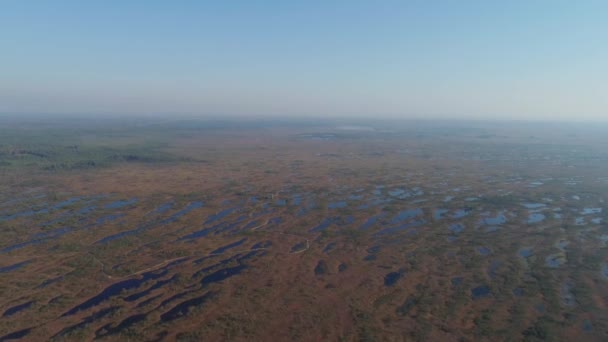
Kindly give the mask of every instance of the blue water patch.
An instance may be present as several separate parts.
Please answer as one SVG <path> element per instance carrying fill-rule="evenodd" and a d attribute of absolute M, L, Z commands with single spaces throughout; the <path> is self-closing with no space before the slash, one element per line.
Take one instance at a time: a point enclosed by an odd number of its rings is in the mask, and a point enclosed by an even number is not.
<path fill-rule="evenodd" d="M 241 256 L 239 253 L 237 261 L 240 263 L 242 263 L 247 260 L 256 256 L 260 257 L 265 255 L 268 253 L 265 251 L 251 251 Z"/>
<path fill-rule="evenodd" d="M 416 209 L 412 209 L 399 212 L 391 221 L 392 225 L 403 221 L 406 220 L 414 218 L 423 214 L 423 213 L 422 209 L 418 208 Z"/>
<path fill-rule="evenodd" d="M 105 317 L 114 314 L 121 308 L 117 306 L 113 306 L 101 310 L 92 314 L 92 315 L 86 317 L 80 322 L 74 325 L 65 328 L 51 338 L 52 341 L 56 339 L 67 335 L 77 330 L 81 329 L 90 324 Z"/>
<path fill-rule="evenodd" d="M 199 270 L 192 275 L 192 278 L 195 278 L 212 270 L 220 267 L 229 263 L 238 261 L 238 257 L 241 255 L 236 255 L 229 258 L 222 260 L 215 264 L 208 266 L 205 267 Z M 197 264 L 201 263 L 207 259 L 217 256 L 218 255 L 210 255 L 205 257 L 204 257 L 195 261 L 194 263 Z"/>
<path fill-rule="evenodd" d="M 10 333 L 0 337 L 0 341 L 5 342 L 3 341 L 8 341 L 20 339 L 26 336 L 31 332 L 32 328 L 27 328 L 14 332 Z"/>
<path fill-rule="evenodd" d="M 226 259 L 222 260 L 214 265 L 208 266 L 196 272 L 192 275 L 192 278 L 195 278 L 212 270 L 216 269 L 221 266 L 234 262 L 242 263 L 244 261 L 255 256 L 264 256 L 265 251 L 254 250 L 244 255 L 239 254 Z M 212 255 L 195 261 L 195 263 L 199 263 L 207 259 L 217 255 Z"/>
<path fill-rule="evenodd" d="M 363 260 L 366 261 L 371 261 L 376 259 L 376 255 L 380 252 L 381 248 L 382 247 L 378 245 L 370 247 L 366 250 L 368 254 Z"/>
<path fill-rule="evenodd" d="M 328 204 L 328 209 L 339 209 L 347 207 L 347 203 L 344 201 L 340 201 L 336 202 L 333 202 Z"/>
<path fill-rule="evenodd" d="M 89 214 L 97 208 L 95 205 L 90 205 L 92 206 L 88 206 L 80 208 L 77 212 L 80 215 L 85 215 Z"/>
<path fill-rule="evenodd" d="M 384 278 L 384 285 L 389 287 L 395 285 L 398 280 L 403 276 L 403 273 L 401 272 L 391 272 L 387 274 L 386 274 Z"/>
<path fill-rule="evenodd" d="M 445 214 L 449 212 L 449 210 L 447 209 L 435 209 L 434 214 L 434 216 L 433 214 L 435 220 L 439 220 L 443 219 Z"/>
<path fill-rule="evenodd" d="M 124 298 L 125 301 L 130 302 L 136 301 L 148 295 L 153 291 L 173 282 L 177 279 L 177 275 L 175 275 L 171 277 L 171 278 L 163 280 L 157 280 L 155 284 L 151 286 L 147 289 L 143 291 L 133 294 Z"/>
<path fill-rule="evenodd" d="M 296 216 L 299 217 L 305 216 L 307 214 L 315 207 L 313 206 L 308 206 L 306 207 L 302 207 L 297 211 Z"/>
<path fill-rule="evenodd" d="M 284 220 L 280 217 L 274 217 L 270 219 L 269 218 L 268 224 L 269 226 L 274 225 L 278 225 L 282 223 L 283 221 Z"/>
<path fill-rule="evenodd" d="M 141 225 L 134 229 L 129 230 L 114 234 L 103 238 L 95 242 L 95 244 L 102 244 L 107 243 L 111 241 L 125 237 L 135 235 L 145 230 L 150 229 L 156 226 L 165 224 L 170 223 L 175 221 L 182 216 L 190 212 L 195 209 L 203 207 L 203 202 L 192 202 L 187 206 L 183 209 L 163 220 L 155 222 L 149 222 Z M 185 238 L 179 239 L 181 240 Z"/>
<path fill-rule="evenodd" d="M 304 241 L 298 243 L 293 246 L 292 247 L 290 251 L 292 253 L 301 251 L 305 249 L 306 249 L 307 245 L 308 244 Z"/>
<path fill-rule="evenodd" d="M 523 205 L 525 208 L 533 210 L 534 209 L 538 209 L 546 207 L 546 205 L 542 203 L 522 203 L 522 207 Z"/>
<path fill-rule="evenodd" d="M 223 210 L 216 214 L 210 215 L 204 223 L 205 224 L 209 224 L 221 219 L 222 219 L 239 209 L 239 207 L 234 207 L 232 208 L 228 208 Z"/>
<path fill-rule="evenodd" d="M 301 195 L 294 195 L 293 197 L 292 204 L 296 206 L 300 206 L 303 202 L 303 197 L 302 199 Z"/>
<path fill-rule="evenodd" d="M 545 215 L 538 213 L 534 213 L 530 214 L 527 220 L 528 225 L 529 224 L 532 224 L 541 222 L 546 218 Z"/>
<path fill-rule="evenodd" d="M 393 227 L 383 229 L 375 233 L 374 236 L 377 236 L 391 234 L 406 230 L 410 228 L 417 227 L 425 224 L 427 222 L 423 220 L 418 220 L 420 221 L 415 221 L 401 225 Z"/>
<path fill-rule="evenodd" d="M 55 230 L 46 232 L 42 232 L 35 234 L 32 236 L 33 240 L 45 240 L 50 239 L 57 238 L 71 231 L 72 229 L 68 227 L 64 227 Z"/>
<path fill-rule="evenodd" d="M 501 213 L 502 214 L 499 214 L 495 217 L 487 217 L 482 219 L 482 223 L 486 225 L 492 225 L 490 226 L 497 225 L 501 225 L 507 222 L 507 219 L 505 215 Z"/>
<path fill-rule="evenodd" d="M 28 301 L 30 302 L 23 303 L 9 308 L 3 313 L 3 317 L 6 317 L 11 316 L 19 312 L 28 308 L 36 302 L 34 301 Z"/>
<path fill-rule="evenodd" d="M 193 264 L 200 264 L 210 259 L 213 259 L 218 257 L 220 255 L 208 255 L 203 257 L 202 257 L 193 261 Z"/>
<path fill-rule="evenodd" d="M 173 308 L 166 312 L 160 315 L 160 322 L 168 322 L 179 318 L 185 316 L 194 308 L 199 307 L 205 303 L 212 299 L 216 296 L 216 292 L 207 292 L 202 296 L 190 299 L 183 302 L 177 305 Z"/>
<path fill-rule="evenodd" d="M 491 295 L 491 291 L 489 287 L 485 285 L 481 285 L 472 289 L 471 290 L 471 296 L 473 300 L 488 297 Z"/>
<path fill-rule="evenodd" d="M 584 208 L 581 214 L 586 215 L 594 214 L 598 214 L 602 213 L 602 208 Z"/>
<path fill-rule="evenodd" d="M 450 216 L 451 218 L 458 219 L 463 218 L 467 216 L 471 213 L 473 209 L 471 208 L 465 208 L 463 209 L 459 209 L 453 212 Z"/>
<path fill-rule="evenodd" d="M 565 260 L 564 260 L 563 256 L 562 256 L 558 254 L 554 254 L 546 257 L 545 260 L 546 265 L 551 268 L 558 268 L 562 265 Z"/>
<path fill-rule="evenodd" d="M 174 222 L 181 217 L 187 214 L 196 209 L 202 208 L 204 206 L 204 202 L 196 201 L 189 204 L 183 209 L 177 212 L 165 219 L 161 221 L 160 220 L 160 224 L 165 224 Z"/>
<path fill-rule="evenodd" d="M 177 241 L 189 240 L 201 238 L 206 236 L 213 232 L 226 226 L 226 222 L 224 222 L 214 226 L 200 230 L 194 232 L 186 235 L 178 239 Z"/>
<path fill-rule="evenodd" d="M 238 233 L 237 232 L 236 228 L 239 226 L 239 222 L 234 222 L 230 223 L 226 222 L 222 222 L 221 224 L 217 225 L 218 227 L 214 230 L 213 234 L 216 235 L 227 232 L 234 234 Z"/>
<path fill-rule="evenodd" d="M 45 214 L 49 213 L 49 209 L 44 208 L 46 209 L 34 210 L 29 210 L 22 212 L 16 213 L 11 215 L 0 217 L 0 222 L 4 222 L 16 219 L 20 217 L 27 217 L 40 214 Z"/>
<path fill-rule="evenodd" d="M 251 247 L 252 250 L 257 249 L 270 248 L 268 247 L 272 246 L 272 242 L 270 240 L 266 240 L 266 241 L 259 242 L 255 244 Z"/>
<path fill-rule="evenodd" d="M 309 232 L 316 232 L 325 230 L 331 226 L 338 218 L 336 217 L 328 217 L 330 218 L 326 218 L 318 225 L 309 230 Z"/>
<path fill-rule="evenodd" d="M 481 246 L 482 247 L 477 247 L 477 251 L 480 255 L 485 256 L 489 255 L 491 254 L 491 250 L 489 248 Z"/>
<path fill-rule="evenodd" d="M 362 205 L 358 208 L 362 209 L 366 209 L 362 207 L 368 207 L 366 208 L 382 205 L 391 202 L 391 199 L 378 198 L 372 200 L 367 204 Z"/>
<path fill-rule="evenodd" d="M 362 195 L 351 195 L 347 198 L 350 200 L 356 201 L 361 200 L 365 197 Z"/>
<path fill-rule="evenodd" d="M 26 261 L 20 262 L 12 265 L 1 267 L 0 268 L 0 274 L 3 273 L 7 273 L 18 269 L 30 263 L 30 259 Z"/>
<path fill-rule="evenodd" d="M 450 231 L 456 234 L 458 234 L 464 230 L 465 229 L 464 225 L 463 225 L 459 223 L 453 223 L 455 224 L 450 224 L 448 228 Z"/>
<path fill-rule="evenodd" d="M 394 197 L 400 199 L 406 199 L 412 196 L 413 195 L 409 192 L 403 189 L 393 189 L 388 191 L 389 196 Z"/>
<path fill-rule="evenodd" d="M 238 217 L 237 216 L 236 220 L 233 221 L 235 222 L 240 222 L 244 221 L 249 218 L 249 215 L 242 215 Z"/>
<path fill-rule="evenodd" d="M 57 238 L 71 231 L 72 229 L 68 227 L 64 227 L 53 231 L 48 232 L 44 232 L 38 233 L 34 235 L 32 240 L 27 241 L 8 246 L 0 250 L 0 254 L 8 253 L 9 252 L 27 247 L 33 245 L 40 244 L 50 239 Z"/>
<path fill-rule="evenodd" d="M 376 254 L 380 252 L 382 248 L 380 245 L 376 245 L 371 247 L 366 250 L 369 254 Z"/>
<path fill-rule="evenodd" d="M 566 250 L 564 249 L 569 245 L 569 241 L 568 240 L 560 239 L 562 240 L 558 241 L 556 245 L 557 247 L 558 248 L 562 250 Z"/>
<path fill-rule="evenodd" d="M 59 209 L 72 205 L 81 200 L 81 197 L 75 197 L 68 199 L 58 203 L 51 208 L 55 210 Z"/>
<path fill-rule="evenodd" d="M 583 332 L 588 333 L 594 332 L 593 331 L 593 326 L 590 320 L 586 319 L 582 321 L 582 328 Z"/>
<path fill-rule="evenodd" d="M 523 258 L 527 258 L 532 256 L 533 255 L 534 255 L 533 249 L 529 247 L 525 248 L 523 248 L 518 251 L 519 256 Z"/>
<path fill-rule="evenodd" d="M 174 202 L 169 202 L 159 206 L 149 213 L 152 214 L 162 214 L 166 212 L 172 208 L 174 204 Z"/>
<path fill-rule="evenodd" d="M 147 281 L 160 278 L 167 274 L 167 270 L 165 269 L 159 273 L 148 272 L 144 273 L 141 279 L 129 279 L 115 283 L 105 288 L 102 292 L 86 301 L 74 307 L 60 316 L 63 317 L 73 315 L 80 311 L 85 310 L 100 304 L 112 297 L 117 296 L 122 292 L 137 288 Z"/>
<path fill-rule="evenodd" d="M 140 232 L 141 230 L 140 228 L 136 228 L 131 230 L 125 231 L 108 236 L 105 237 L 95 242 L 95 244 L 104 244 L 114 240 L 122 238 L 128 236 L 134 235 Z"/>
<path fill-rule="evenodd" d="M 64 279 L 64 276 L 59 276 L 57 277 L 45 280 L 36 287 L 38 288 L 44 288 L 52 284 L 62 280 Z"/>
<path fill-rule="evenodd" d="M 324 260 L 319 260 L 314 270 L 315 275 L 317 276 L 321 276 L 329 273 L 329 268 L 327 264 Z"/>
<path fill-rule="evenodd" d="M 0 254 L 4 254 L 12 251 L 24 248 L 31 245 L 39 244 L 45 241 L 41 240 L 31 240 L 29 241 L 28 241 L 11 245 L 0 250 Z"/>
<path fill-rule="evenodd" d="M 247 266 L 243 264 L 232 267 L 225 268 L 214 272 L 206 276 L 201 279 L 201 284 L 203 287 L 210 284 L 222 281 L 236 275 L 240 274 L 243 270 L 247 269 Z"/>
<path fill-rule="evenodd" d="M 247 241 L 247 238 L 242 238 L 244 239 L 239 240 L 216 249 L 209 254 L 221 254 L 228 250 L 241 245 L 246 241 Z"/>
<path fill-rule="evenodd" d="M 162 301 L 158 306 L 157 308 L 159 308 L 163 307 L 172 302 L 182 298 L 193 292 L 191 291 L 184 291 L 186 292 L 179 293 L 172 296 L 167 299 Z"/>
<path fill-rule="evenodd" d="M 352 224 L 355 220 L 353 216 L 351 215 L 344 217 L 337 217 L 334 223 L 339 226 L 344 226 Z"/>
<path fill-rule="evenodd" d="M 287 204 L 287 200 L 285 199 L 279 199 L 275 201 L 275 205 L 280 206 L 286 206 Z"/>
<path fill-rule="evenodd" d="M 119 214 L 112 214 L 100 217 L 96 220 L 96 224 L 101 225 L 102 225 L 106 223 L 114 221 L 120 218 L 125 216 L 124 212 Z"/>
<path fill-rule="evenodd" d="M 328 244 L 327 244 L 325 248 L 323 249 L 323 253 L 327 253 L 326 254 L 334 250 L 337 244 L 335 243 L 337 242 L 332 242 Z"/>
<path fill-rule="evenodd" d="M 562 285 L 560 289 L 560 296 L 562 300 L 562 303 L 567 306 L 575 306 L 576 304 L 576 299 L 574 293 L 572 292 L 573 286 L 569 281 L 565 281 Z"/>
<path fill-rule="evenodd" d="M 109 203 L 105 205 L 105 209 L 117 209 L 132 205 L 137 203 L 139 201 L 135 198 L 131 198 L 133 199 L 125 200 L 120 200 Z"/>
<path fill-rule="evenodd" d="M 359 229 L 362 230 L 367 230 L 376 224 L 381 218 L 385 216 L 384 214 L 381 214 L 370 217 L 363 225 L 361 225 Z"/>
<path fill-rule="evenodd" d="M 408 314 L 410 310 L 416 306 L 418 304 L 419 300 L 415 297 L 413 295 L 409 295 L 406 299 L 403 304 L 399 306 L 396 310 L 396 313 L 402 316 L 404 316 Z"/>

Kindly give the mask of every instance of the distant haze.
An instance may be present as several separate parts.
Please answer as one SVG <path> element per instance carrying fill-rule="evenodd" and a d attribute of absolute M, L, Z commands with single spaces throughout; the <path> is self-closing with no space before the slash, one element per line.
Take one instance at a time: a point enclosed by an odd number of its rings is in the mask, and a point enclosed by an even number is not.
<path fill-rule="evenodd" d="M 355 1 L 249 1 L 39 1 L 5 0 L 0 8 L 0 116 L 13 113 L 132 114 L 309 117 L 354 117 L 557 120 L 608 121 L 608 1 Z"/>

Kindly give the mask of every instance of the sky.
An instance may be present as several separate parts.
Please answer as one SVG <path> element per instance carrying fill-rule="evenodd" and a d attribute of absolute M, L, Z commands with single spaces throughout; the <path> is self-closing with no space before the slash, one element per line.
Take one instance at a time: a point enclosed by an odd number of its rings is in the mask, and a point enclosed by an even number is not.
<path fill-rule="evenodd" d="M 311 0 L 302 1 L 266 0 L 166 1 L 144 0 L 53 0 L 3 0 L 0 4 L 0 115 L 17 114 L 139 115 L 146 114 L 211 116 L 356 117 L 608 121 L 608 1 L 518 0 L 503 1 Z"/>

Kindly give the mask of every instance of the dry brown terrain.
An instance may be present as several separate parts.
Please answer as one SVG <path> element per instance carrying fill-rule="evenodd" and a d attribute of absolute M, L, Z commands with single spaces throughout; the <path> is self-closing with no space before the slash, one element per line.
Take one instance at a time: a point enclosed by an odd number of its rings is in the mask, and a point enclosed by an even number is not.
<path fill-rule="evenodd" d="M 330 122 L 304 126 L 294 123 L 252 126 L 230 123 L 207 129 L 207 124 L 112 125 L 95 130 L 84 125 L 65 130 L 54 126 L 23 132 L 7 123 L 0 153 L 0 332 L 0 340 L 45 341 L 117 340 L 246 341 L 470 341 L 569 340 L 600 341 L 608 339 L 608 154 L 608 129 L 545 124 L 433 123 L 368 124 L 375 130 L 345 130 Z"/>

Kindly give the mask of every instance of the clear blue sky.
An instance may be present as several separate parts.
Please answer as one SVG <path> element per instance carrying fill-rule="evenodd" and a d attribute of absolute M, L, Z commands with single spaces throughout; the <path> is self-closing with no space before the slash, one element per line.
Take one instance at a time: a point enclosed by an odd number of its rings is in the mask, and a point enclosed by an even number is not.
<path fill-rule="evenodd" d="M 240 0 L 193 1 L 113 0 L 83 1 L 5 0 L 0 3 L 0 113 L 144 113 L 190 114 L 199 115 L 360 116 L 482 118 L 608 120 L 608 1 L 496 1 L 317 0 L 288 1 Z"/>

